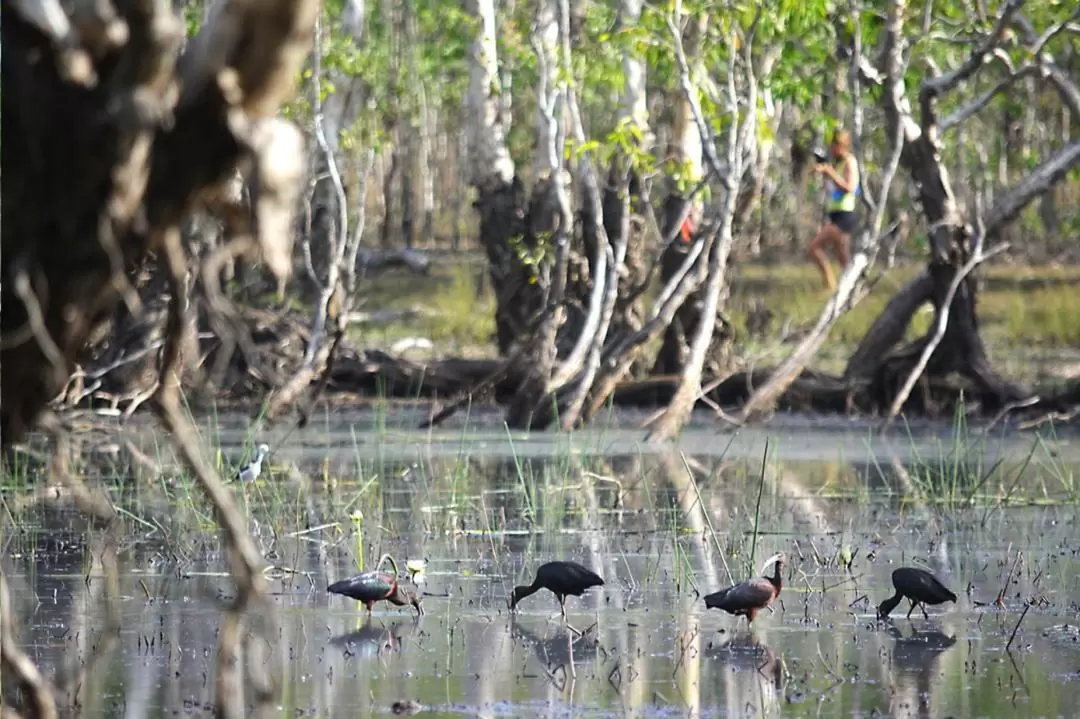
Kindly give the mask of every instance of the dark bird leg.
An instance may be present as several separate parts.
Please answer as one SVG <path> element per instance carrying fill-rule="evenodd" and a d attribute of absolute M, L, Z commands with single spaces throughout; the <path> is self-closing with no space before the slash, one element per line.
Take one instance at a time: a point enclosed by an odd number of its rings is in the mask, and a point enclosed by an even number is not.
<path fill-rule="evenodd" d="M 920 603 L 919 607 L 922 612 L 924 619 L 929 620 L 928 614 L 925 610 L 925 604 Z"/>
<path fill-rule="evenodd" d="M 556 598 L 559 602 L 560 606 L 560 612 L 558 615 L 551 615 L 548 620 L 549 621 L 554 619 L 558 616 L 565 622 L 566 620 L 565 607 L 564 605 L 565 597 L 561 595 L 555 594 Z"/>
<path fill-rule="evenodd" d="M 582 632 L 578 630 L 570 624 L 567 618 L 565 610 L 565 595 L 557 595 L 559 600 L 562 619 L 565 625 L 571 632 L 577 636 L 582 636 Z"/>
<path fill-rule="evenodd" d="M 910 597 L 911 606 L 910 604 L 909 610 L 906 616 L 906 619 L 910 619 L 911 614 L 919 603 L 914 599 Z M 924 612 L 925 615 L 925 609 Z"/>

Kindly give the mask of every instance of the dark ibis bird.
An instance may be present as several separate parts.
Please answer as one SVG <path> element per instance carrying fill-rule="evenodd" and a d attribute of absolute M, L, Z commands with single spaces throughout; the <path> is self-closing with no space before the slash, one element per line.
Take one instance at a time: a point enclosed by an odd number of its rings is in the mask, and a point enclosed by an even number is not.
<path fill-rule="evenodd" d="M 421 603 L 421 599 L 414 591 L 400 586 L 395 575 L 375 570 L 330 584 L 328 592 L 345 596 L 363 603 L 370 614 L 375 602 L 385 600 L 397 606 L 413 605 L 419 615 L 424 613 Z"/>
<path fill-rule="evenodd" d="M 906 618 L 910 618 L 912 611 L 919 605 L 925 619 L 929 618 L 923 605 L 936 605 L 951 601 L 955 603 L 957 599 L 956 595 L 942 584 L 935 576 L 924 570 L 908 567 L 902 567 L 893 571 L 892 578 L 895 594 L 878 605 L 878 619 L 885 619 L 904 597 L 912 601 Z"/>
<path fill-rule="evenodd" d="M 781 572 L 785 557 L 783 553 L 778 553 L 766 560 L 762 566 L 762 574 L 770 564 L 775 564 L 774 574 L 770 577 L 766 576 L 756 577 L 704 597 L 706 608 L 718 608 L 736 616 L 747 616 L 749 626 L 759 611 L 769 606 L 781 592 L 782 586 Z"/>
<path fill-rule="evenodd" d="M 514 587 L 509 607 L 512 612 L 520 601 L 540 590 L 545 588 L 554 593 L 560 604 L 561 615 L 565 622 L 566 617 L 564 601 L 567 596 L 582 596 L 589 587 L 604 585 L 604 581 L 600 576 L 581 565 L 570 561 L 554 561 L 543 564 L 537 569 L 535 578 L 531 585 Z"/>

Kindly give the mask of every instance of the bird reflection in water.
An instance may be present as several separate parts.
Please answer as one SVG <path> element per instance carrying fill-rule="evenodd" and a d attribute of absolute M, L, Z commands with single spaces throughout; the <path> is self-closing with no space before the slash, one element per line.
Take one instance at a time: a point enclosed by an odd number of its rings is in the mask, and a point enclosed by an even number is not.
<path fill-rule="evenodd" d="M 932 710 L 933 688 L 938 672 L 938 661 L 943 653 L 955 645 L 956 638 L 937 630 L 916 631 L 906 637 L 898 627 L 890 623 L 886 630 L 895 640 L 891 655 L 892 665 L 895 670 L 894 674 L 895 690 L 892 696 L 893 716 L 910 716 L 915 709 L 915 716 L 927 719 L 936 715 Z"/>
<path fill-rule="evenodd" d="M 565 687 L 568 676 L 572 678 L 576 676 L 575 664 L 592 661 L 596 657 L 598 650 L 598 638 L 596 632 L 587 629 L 584 633 L 574 633 L 574 631 L 560 632 L 550 637 L 542 636 L 519 623 L 515 615 L 511 615 L 511 631 L 515 641 L 521 641 L 530 647 L 540 662 L 546 674 L 560 692 Z"/>
<path fill-rule="evenodd" d="M 333 645 L 342 648 L 347 657 L 356 656 L 363 658 L 379 657 L 385 651 L 401 651 L 403 641 L 415 632 L 419 625 L 419 616 L 414 616 L 412 620 L 400 620 L 392 621 L 388 625 L 370 618 L 358 630 L 337 636 L 329 641 Z"/>
<path fill-rule="evenodd" d="M 736 671 L 755 671 L 771 682 L 777 693 L 781 692 L 782 669 L 780 660 L 772 650 L 748 630 L 741 634 L 734 636 L 726 642 L 711 644 L 705 651 L 705 655 L 708 659 L 726 664 Z"/>
<path fill-rule="evenodd" d="M 721 667 L 717 681 L 724 686 L 722 692 L 728 716 L 745 716 L 749 707 L 756 707 L 758 716 L 778 716 L 781 709 L 783 668 L 781 659 L 766 645 L 748 630 L 722 643 L 711 643 L 704 651 L 705 660 L 715 662 Z"/>

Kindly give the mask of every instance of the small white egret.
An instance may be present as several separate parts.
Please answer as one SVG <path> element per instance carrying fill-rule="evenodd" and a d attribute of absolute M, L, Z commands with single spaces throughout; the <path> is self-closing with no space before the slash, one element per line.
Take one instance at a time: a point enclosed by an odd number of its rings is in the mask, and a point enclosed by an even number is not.
<path fill-rule="evenodd" d="M 248 464 L 241 469 L 238 476 L 241 481 L 248 482 L 256 480 L 261 475 L 261 466 L 262 462 L 270 450 L 268 444 L 260 444 L 257 449 L 256 457 Z"/>

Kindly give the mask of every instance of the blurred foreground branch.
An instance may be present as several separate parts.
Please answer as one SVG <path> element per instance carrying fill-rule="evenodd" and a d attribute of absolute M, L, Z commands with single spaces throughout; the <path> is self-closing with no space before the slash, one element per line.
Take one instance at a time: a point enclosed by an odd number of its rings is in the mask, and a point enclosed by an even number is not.
<path fill-rule="evenodd" d="M 60 3 L 56 0 L 3 0 L 4 92 L 3 134 L 20 140 L 2 144 L 4 171 L 21 181 L 2 185 L 2 300 L 0 444 L 10 447 L 40 425 L 46 405 L 64 388 L 85 345 L 123 301 L 133 317 L 145 312 L 130 280 L 154 256 L 166 267 L 171 295 L 157 399 L 162 421 L 214 506 L 227 546 L 238 593 L 222 626 L 217 686 L 217 715 L 227 718 L 246 715 L 241 656 L 244 612 L 256 604 L 264 616 L 273 617 L 265 598 L 264 562 L 229 491 L 204 456 L 200 440 L 182 407 L 179 388 L 187 335 L 189 263 L 180 242 L 180 222 L 193 206 L 217 195 L 239 170 L 248 182 L 251 196 L 248 226 L 231 242 L 253 244 L 280 284 L 291 274 L 292 222 L 304 163 L 300 132 L 274 115 L 294 90 L 294 82 L 309 53 L 320 3 L 315 0 L 218 0 L 181 55 L 185 24 L 169 2 Z M 48 684 L 16 645 L 5 585 L 3 593 L 3 660 L 33 701 L 34 716 L 56 716 Z M 248 666 L 257 712 L 270 708 L 275 685 L 254 653 Z M 273 637 L 270 619 L 261 625 L 266 639 Z"/>

